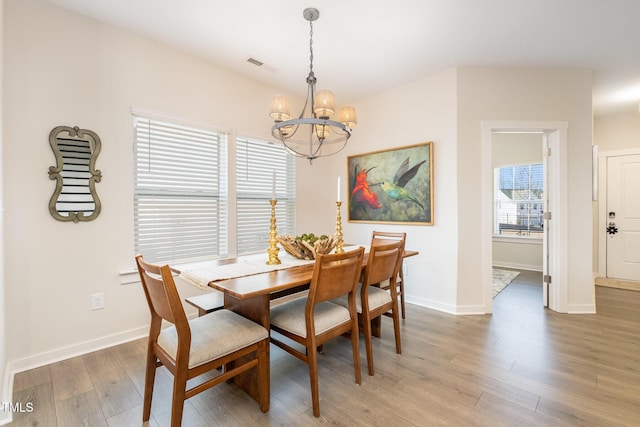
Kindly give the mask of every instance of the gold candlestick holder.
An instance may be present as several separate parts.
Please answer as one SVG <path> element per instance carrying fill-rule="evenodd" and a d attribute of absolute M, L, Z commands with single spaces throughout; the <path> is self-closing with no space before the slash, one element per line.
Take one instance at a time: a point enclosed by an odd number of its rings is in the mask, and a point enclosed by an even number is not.
<path fill-rule="evenodd" d="M 336 253 L 340 253 L 344 252 L 343 245 L 343 236 L 341 222 L 341 206 L 342 202 L 337 200 L 336 204 L 337 208 L 337 213 L 335 231 L 336 236 L 337 240 L 335 251 Z"/>
<path fill-rule="evenodd" d="M 278 257 L 279 248 L 277 246 L 277 238 L 276 224 L 275 207 L 277 203 L 277 199 L 270 199 L 271 209 L 270 232 L 269 244 L 269 248 L 267 250 L 268 256 L 267 265 L 273 265 L 282 264 Z"/>

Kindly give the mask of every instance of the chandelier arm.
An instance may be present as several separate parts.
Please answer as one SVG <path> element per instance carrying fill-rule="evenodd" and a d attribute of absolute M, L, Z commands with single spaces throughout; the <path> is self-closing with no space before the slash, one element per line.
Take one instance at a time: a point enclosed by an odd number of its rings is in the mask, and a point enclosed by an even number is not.
<path fill-rule="evenodd" d="M 293 148 L 293 147 L 286 143 L 286 141 L 282 141 L 285 148 L 289 154 L 295 156 L 295 157 L 304 158 L 308 159 L 310 162 L 315 159 L 321 157 L 325 157 L 321 155 L 317 155 L 319 149 L 313 152 L 308 154 L 304 153 L 301 153 Z"/>
<path fill-rule="evenodd" d="M 295 149 L 288 145 L 286 141 L 282 141 L 283 144 L 288 153 L 296 157 L 302 157 L 306 158 L 307 156 L 306 154 L 302 154 L 295 150 Z"/>
<path fill-rule="evenodd" d="M 300 113 L 299 119 L 304 119 L 304 114 L 307 109 L 309 103 L 309 99 L 311 99 L 311 104 L 310 111 L 313 112 L 313 105 L 315 96 L 314 95 L 314 91 L 315 85 L 311 82 L 316 79 L 314 78 L 312 70 L 307 78 L 308 88 L 307 97 L 305 98 L 305 102 Z"/>
<path fill-rule="evenodd" d="M 317 153 L 321 150 L 324 144 L 324 141 L 319 141 L 315 150 L 313 150 L 313 145 L 311 142 L 309 145 L 309 154 L 307 158 L 312 159 L 314 159 L 321 156 L 317 155 Z M 312 136 L 309 137 L 312 138 Z"/>
<path fill-rule="evenodd" d="M 277 139 L 283 141 L 289 139 L 294 136 L 297 132 L 299 128 L 299 125 L 294 125 L 296 126 L 291 125 L 292 131 L 292 132 L 286 134 L 281 134 L 279 129 L 285 126 L 278 126 L 277 128 L 275 124 L 272 128 L 272 136 L 273 136 Z M 281 123 L 283 122 L 278 122 Z"/>
<path fill-rule="evenodd" d="M 343 143 L 341 148 L 338 150 L 337 150 L 325 155 L 321 155 L 317 157 L 327 157 L 333 155 L 334 155 L 340 152 L 346 147 L 348 139 L 346 139 Z"/>
<path fill-rule="evenodd" d="M 318 154 L 320 150 L 325 144 L 321 143 L 315 151 L 309 154 L 300 153 L 288 144 L 287 144 L 286 140 L 282 142 L 285 148 L 290 155 L 301 158 L 305 158 L 311 161 L 317 158 L 323 157 L 327 157 L 338 153 L 342 151 L 346 146 L 348 141 L 346 139 L 342 144 L 342 145 L 339 149 L 327 154 Z"/>
<path fill-rule="evenodd" d="M 319 151 L 317 150 L 314 152 L 309 154 L 303 153 L 301 153 L 291 146 L 285 141 L 282 141 L 283 144 L 288 153 L 293 156 L 301 158 L 305 158 L 311 161 L 314 159 L 322 156 L 317 155 L 315 154 Z"/>

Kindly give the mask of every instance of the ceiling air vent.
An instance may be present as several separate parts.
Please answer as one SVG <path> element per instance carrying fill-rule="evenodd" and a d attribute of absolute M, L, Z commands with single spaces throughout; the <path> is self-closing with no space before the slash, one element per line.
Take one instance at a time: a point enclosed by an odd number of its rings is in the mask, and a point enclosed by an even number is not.
<path fill-rule="evenodd" d="M 248 62 L 255 65 L 259 67 L 263 65 L 263 62 L 260 61 L 251 57 L 247 59 L 247 63 Z"/>

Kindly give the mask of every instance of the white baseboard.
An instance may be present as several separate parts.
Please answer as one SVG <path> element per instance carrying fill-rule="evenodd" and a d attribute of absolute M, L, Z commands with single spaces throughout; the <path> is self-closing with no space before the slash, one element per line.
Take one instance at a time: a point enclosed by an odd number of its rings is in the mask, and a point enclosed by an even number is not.
<path fill-rule="evenodd" d="M 406 303 L 415 305 L 455 315 L 481 315 L 486 313 L 484 306 L 472 306 L 464 307 L 447 304 L 423 298 L 409 297 L 407 294 Z"/>
<path fill-rule="evenodd" d="M 2 390 L 2 402 L 12 402 L 12 397 L 14 376 L 18 373 L 86 354 L 106 348 L 121 344 L 147 336 L 149 329 L 148 324 L 140 327 L 110 335 L 60 348 L 8 362 Z M 0 426 L 11 422 L 11 413 L 6 413 L 0 410 Z M 197 312 L 194 310 L 186 316 L 191 319 L 197 316 Z"/>
<path fill-rule="evenodd" d="M 451 314 L 455 314 L 455 306 L 447 304 L 445 304 L 435 301 L 423 298 L 419 298 L 411 297 L 407 295 L 406 298 L 406 303 L 415 305 Z"/>
<path fill-rule="evenodd" d="M 481 315 L 488 314 L 483 304 L 478 306 L 457 306 L 456 308 L 456 312 L 453 314 L 460 315 Z"/>
<path fill-rule="evenodd" d="M 148 334 L 148 326 L 141 327 L 91 340 L 65 347 L 60 348 L 8 362 L 4 379 L 2 402 L 12 402 L 13 386 L 15 374 L 28 370 L 43 366 L 120 344 L 144 337 Z M 12 413 L 2 411 L 0 414 L 0 426 L 8 423 L 12 421 Z"/>
<path fill-rule="evenodd" d="M 148 326 L 141 327 L 129 330 L 64 347 L 12 361 L 8 364 L 10 373 L 14 374 L 85 354 L 113 346 L 144 337 L 148 334 Z"/>
<path fill-rule="evenodd" d="M 596 314 L 596 308 L 595 304 L 570 304 L 567 308 L 567 313 L 570 314 Z"/>
<path fill-rule="evenodd" d="M 538 265 L 521 264 L 508 262 L 495 261 L 491 264 L 495 267 L 502 268 L 506 268 L 522 270 L 541 272 L 543 271 L 542 267 Z"/>

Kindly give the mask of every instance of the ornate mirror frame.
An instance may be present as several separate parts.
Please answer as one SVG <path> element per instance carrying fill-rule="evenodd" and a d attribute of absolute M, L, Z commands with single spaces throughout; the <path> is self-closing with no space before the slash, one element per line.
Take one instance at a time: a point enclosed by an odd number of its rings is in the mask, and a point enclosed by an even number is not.
<path fill-rule="evenodd" d="M 58 126 L 51 130 L 49 137 L 49 142 L 56 159 L 56 166 L 49 167 L 49 178 L 56 181 L 56 186 L 53 194 L 49 202 L 49 211 L 54 218 L 60 221 L 72 221 L 76 224 L 80 221 L 90 221 L 97 218 L 101 210 L 101 203 L 95 189 L 95 183 L 101 180 L 101 171 L 95 169 L 96 160 L 101 148 L 101 141 L 97 134 L 93 131 L 76 127 Z"/>

